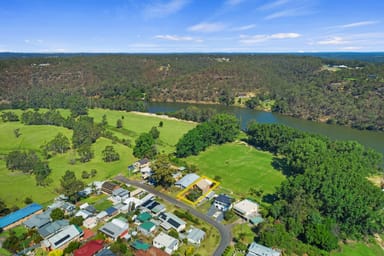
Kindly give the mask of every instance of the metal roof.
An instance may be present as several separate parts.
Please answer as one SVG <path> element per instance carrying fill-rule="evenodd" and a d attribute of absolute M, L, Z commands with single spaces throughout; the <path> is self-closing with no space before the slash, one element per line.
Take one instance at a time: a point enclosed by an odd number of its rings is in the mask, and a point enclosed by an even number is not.
<path fill-rule="evenodd" d="M 34 203 L 31 204 L 23 208 L 9 214 L 1 218 L 0 219 L 0 228 L 4 228 L 29 216 L 33 214 L 38 211 L 42 210 L 43 209 L 41 205 Z"/>
<path fill-rule="evenodd" d="M 192 229 L 188 232 L 187 239 L 193 243 L 199 243 L 199 241 L 203 239 L 205 235 L 205 232 L 199 229 L 195 228 Z"/>
<path fill-rule="evenodd" d="M 186 175 L 174 184 L 185 188 L 192 184 L 194 182 L 198 179 L 200 178 L 200 176 L 194 173 L 191 173 Z"/>
<path fill-rule="evenodd" d="M 257 243 L 253 242 L 250 246 L 248 250 L 247 256 L 257 256 L 261 255 L 266 256 L 279 256 L 281 255 L 279 251 L 274 250 L 268 247 L 261 245 Z"/>

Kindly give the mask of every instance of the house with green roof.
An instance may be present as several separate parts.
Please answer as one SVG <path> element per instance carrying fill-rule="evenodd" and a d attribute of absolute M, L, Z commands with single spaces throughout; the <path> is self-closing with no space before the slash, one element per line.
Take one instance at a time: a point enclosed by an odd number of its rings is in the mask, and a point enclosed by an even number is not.
<path fill-rule="evenodd" d="M 139 250 L 143 250 L 145 251 L 149 249 L 150 245 L 143 242 L 139 240 L 134 241 L 131 245 L 134 249 Z"/>
<path fill-rule="evenodd" d="M 153 216 L 149 213 L 147 212 L 143 212 L 141 213 L 137 216 L 137 220 L 138 220 L 143 223 L 144 222 L 149 221 L 152 217 Z"/>
<path fill-rule="evenodd" d="M 152 222 L 151 221 L 147 221 L 145 222 L 144 222 L 138 226 L 138 231 L 142 232 L 145 235 L 149 235 L 156 229 L 156 225 Z"/>

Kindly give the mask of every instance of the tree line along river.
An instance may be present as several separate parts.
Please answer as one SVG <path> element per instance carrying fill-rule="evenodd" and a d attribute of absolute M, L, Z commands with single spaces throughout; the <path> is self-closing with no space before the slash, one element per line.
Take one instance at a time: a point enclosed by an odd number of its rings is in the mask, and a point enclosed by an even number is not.
<path fill-rule="evenodd" d="M 285 116 L 274 113 L 254 110 L 243 108 L 219 105 L 196 104 L 182 103 L 149 103 L 147 111 L 151 113 L 161 113 L 174 112 L 192 105 L 202 108 L 212 108 L 219 112 L 225 112 L 233 114 L 239 118 L 241 123 L 241 128 L 245 129 L 249 121 L 255 120 L 260 123 L 274 123 L 286 125 L 295 128 L 311 133 L 321 134 L 330 137 L 331 139 L 346 140 L 354 140 L 379 152 L 384 156 L 384 132 L 358 130 L 343 126 L 326 124 Z"/>

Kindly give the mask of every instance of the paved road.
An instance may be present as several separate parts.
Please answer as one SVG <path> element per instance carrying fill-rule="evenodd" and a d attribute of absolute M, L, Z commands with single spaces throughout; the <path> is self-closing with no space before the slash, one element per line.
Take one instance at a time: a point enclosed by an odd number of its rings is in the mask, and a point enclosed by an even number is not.
<path fill-rule="evenodd" d="M 163 199 L 185 210 L 187 210 L 193 215 L 203 220 L 213 226 L 219 231 L 221 238 L 220 243 L 213 254 L 213 256 L 221 256 L 226 248 L 230 243 L 231 239 L 231 234 L 230 229 L 222 224 L 217 222 L 206 215 L 198 211 L 190 206 L 183 203 L 179 201 L 172 197 L 162 193 L 156 190 L 152 187 L 146 184 L 141 183 L 137 181 L 130 180 L 122 176 L 118 176 L 114 178 L 121 182 L 141 188 L 157 196 L 158 197 Z"/>

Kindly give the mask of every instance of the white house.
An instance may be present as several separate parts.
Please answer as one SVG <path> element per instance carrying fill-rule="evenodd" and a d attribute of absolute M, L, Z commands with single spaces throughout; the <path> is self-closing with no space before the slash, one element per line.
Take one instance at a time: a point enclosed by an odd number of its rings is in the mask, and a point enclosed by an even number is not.
<path fill-rule="evenodd" d="M 91 229 L 97 226 L 98 221 L 96 217 L 92 217 L 85 219 L 83 222 L 83 226 L 86 228 Z"/>
<path fill-rule="evenodd" d="M 122 188 L 117 188 L 112 191 L 112 196 L 115 200 L 116 201 L 121 202 L 130 197 L 130 192 Z"/>
<path fill-rule="evenodd" d="M 165 212 L 167 213 L 160 213 L 158 217 L 159 217 L 160 220 L 163 221 L 160 226 L 164 229 L 168 231 L 169 229 L 174 228 L 175 230 L 179 232 L 183 231 L 186 227 L 186 222 L 185 222 L 173 214 L 171 213 Z"/>
<path fill-rule="evenodd" d="M 235 204 L 234 203 L 233 209 L 235 213 L 246 220 L 249 220 L 254 217 L 258 215 L 258 210 L 259 206 L 257 203 L 247 199 L 245 199 L 241 201 Z"/>
<path fill-rule="evenodd" d="M 58 233 L 48 239 L 48 243 L 49 243 L 51 249 L 56 249 L 63 248 L 69 243 L 77 239 L 83 234 L 82 230 L 78 228 L 74 225 L 71 225 L 64 228 Z"/>
<path fill-rule="evenodd" d="M 197 228 L 191 228 L 187 233 L 187 238 L 188 242 L 196 245 L 200 245 L 201 241 L 205 238 L 205 232 Z"/>
<path fill-rule="evenodd" d="M 247 252 L 246 256 L 280 256 L 281 254 L 280 252 L 265 246 L 253 242 L 248 249 L 248 254 Z"/>
<path fill-rule="evenodd" d="M 178 249 L 179 245 L 179 241 L 175 238 L 168 235 L 162 232 L 160 234 L 156 236 L 153 240 L 153 246 L 157 248 L 164 248 L 164 251 L 169 254 L 171 254 Z"/>

